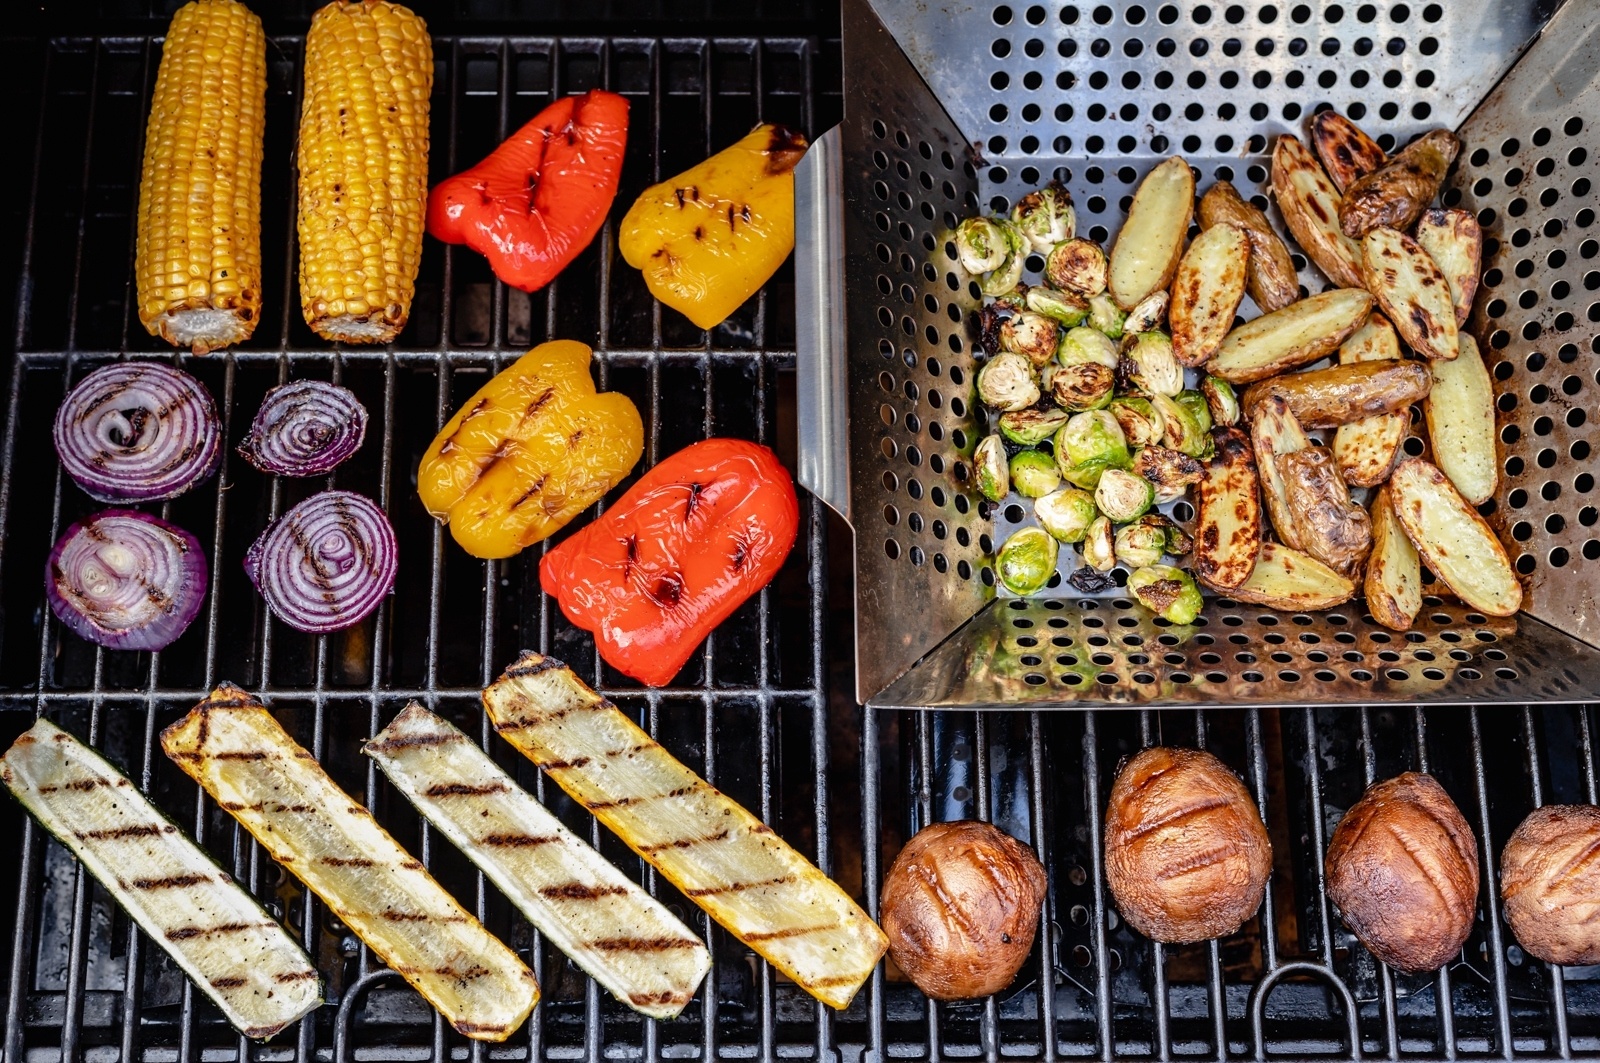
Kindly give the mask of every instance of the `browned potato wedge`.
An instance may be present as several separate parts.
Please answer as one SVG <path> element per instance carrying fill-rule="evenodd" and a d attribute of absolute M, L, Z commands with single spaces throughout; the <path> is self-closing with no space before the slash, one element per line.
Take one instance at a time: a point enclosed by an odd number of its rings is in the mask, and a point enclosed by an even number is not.
<path fill-rule="evenodd" d="M 1367 287 L 1408 346 L 1418 354 L 1431 359 L 1454 359 L 1458 353 L 1458 331 L 1448 281 L 1426 251 L 1405 234 L 1391 228 L 1378 228 L 1367 234 L 1362 243 L 1362 267 Z"/>
<path fill-rule="evenodd" d="M 1495 412 L 1492 382 L 1474 339 L 1464 332 L 1460 337 L 1460 356 L 1452 361 L 1436 361 L 1429 364 L 1434 383 L 1424 405 L 1433 459 L 1468 504 L 1477 505 L 1491 497 L 1496 489 L 1498 467 L 1495 440 Z"/>
<path fill-rule="evenodd" d="M 1298 528 L 1303 550 L 1346 577 L 1359 574 L 1372 544 L 1371 520 L 1366 511 L 1352 501 L 1330 449 L 1319 446 L 1311 446 L 1282 457 L 1279 462 L 1291 518 Z"/>
<path fill-rule="evenodd" d="M 1283 396 L 1268 393 L 1249 414 L 1252 439 L 1264 502 L 1274 530 L 1280 541 L 1298 549 L 1302 544 L 1300 530 L 1292 518 L 1281 470 L 1281 461 L 1284 456 L 1302 450 L 1311 445 Z"/>
<path fill-rule="evenodd" d="M 1284 308 L 1299 299 L 1299 280 L 1289 251 L 1264 214 L 1241 196 L 1229 181 L 1219 181 L 1201 198 L 1198 211 L 1200 223 L 1205 229 L 1231 223 L 1243 228 L 1251 242 L 1247 271 L 1248 292 L 1263 314 Z"/>
<path fill-rule="evenodd" d="M 1169 329 L 1175 356 L 1184 366 L 1201 366 L 1214 354 L 1233 326 L 1234 318 L 1245 292 L 1247 268 L 1250 255 L 1250 241 L 1244 229 L 1225 223 L 1204 230 L 1193 242 L 1181 260 L 1174 277 L 1168 314 Z"/>
<path fill-rule="evenodd" d="M 1387 154 L 1363 131 L 1346 117 L 1330 109 L 1317 113 L 1309 122 L 1309 136 L 1318 157 L 1333 184 L 1342 194 L 1358 179 L 1381 168 L 1388 160 Z"/>
<path fill-rule="evenodd" d="M 1348 601 L 1355 593 L 1355 584 L 1307 554 L 1278 543 L 1263 542 L 1255 567 L 1245 582 L 1226 593 L 1237 601 L 1291 611 L 1324 610 Z"/>
<path fill-rule="evenodd" d="M 1335 284 L 1343 288 L 1359 288 L 1364 285 L 1359 267 L 1360 247 L 1340 229 L 1339 214 L 1342 198 L 1317 161 L 1295 136 L 1284 134 L 1279 136 L 1274 150 L 1271 169 L 1271 183 L 1286 224 L 1293 236 L 1314 264 Z"/>
<path fill-rule="evenodd" d="M 1136 192 L 1130 209 L 1111 251 L 1109 269 L 1109 289 L 1117 304 L 1125 310 L 1130 310 L 1152 293 L 1167 287 L 1178 264 L 1193 212 L 1195 191 L 1193 173 L 1185 159 L 1174 155 L 1158 165 L 1147 174 Z"/>
<path fill-rule="evenodd" d="M 1402 412 L 1373 415 L 1338 427 L 1331 447 L 1346 484 L 1359 487 L 1372 487 L 1386 480 L 1399 458 L 1409 424 L 1409 416 Z M 1398 340 L 1392 326 L 1381 313 L 1373 313 L 1365 324 L 1340 347 L 1339 360 L 1342 366 L 1371 361 L 1398 361 L 1400 357 Z"/>
<path fill-rule="evenodd" d="M 1407 230 L 1434 200 L 1449 169 L 1460 149 L 1461 141 L 1449 130 L 1438 129 L 1423 135 L 1389 160 L 1385 165 L 1361 178 L 1345 189 L 1344 200 L 1339 212 L 1339 222 L 1344 235 L 1359 238 L 1381 227 Z"/>
<path fill-rule="evenodd" d="M 1280 376 L 1248 388 L 1242 401 L 1246 416 L 1271 393 L 1283 397 L 1304 428 L 1335 427 L 1380 414 L 1400 411 L 1427 396 L 1433 380 L 1426 364 L 1413 361 L 1396 362 L 1366 362 Z"/>
<path fill-rule="evenodd" d="M 1433 260 L 1448 281 L 1458 327 L 1466 323 L 1479 284 L 1483 237 L 1480 225 L 1473 213 L 1460 209 L 1428 209 L 1417 223 L 1416 241 Z"/>
<path fill-rule="evenodd" d="M 1396 631 L 1408 631 L 1423 604 L 1419 556 L 1396 519 L 1388 486 L 1384 485 L 1375 494 L 1371 507 L 1372 543 L 1364 583 L 1364 591 L 1369 612 L 1379 624 Z"/>
<path fill-rule="evenodd" d="M 1521 604 L 1523 591 L 1505 551 L 1483 518 L 1464 501 L 1441 470 L 1420 458 L 1407 458 L 1398 465 L 1389 482 L 1394 509 L 1399 523 L 1425 563 L 1464 603 L 1490 616 L 1514 616 Z"/>
<path fill-rule="evenodd" d="M 1214 589 L 1228 590 L 1243 583 L 1254 567 L 1261 544 L 1261 521 L 1259 485 L 1255 460 L 1245 434 L 1235 427 L 1214 432 L 1215 454 L 1198 486 L 1198 512 L 1194 546 L 1195 576 Z"/>
<path fill-rule="evenodd" d="M 1330 355 L 1366 320 L 1372 305 L 1372 296 L 1364 290 L 1347 288 L 1330 291 L 1299 301 L 1283 309 L 1252 320 L 1228 333 L 1208 366 L 1212 374 L 1236 384 L 1261 380 Z"/>

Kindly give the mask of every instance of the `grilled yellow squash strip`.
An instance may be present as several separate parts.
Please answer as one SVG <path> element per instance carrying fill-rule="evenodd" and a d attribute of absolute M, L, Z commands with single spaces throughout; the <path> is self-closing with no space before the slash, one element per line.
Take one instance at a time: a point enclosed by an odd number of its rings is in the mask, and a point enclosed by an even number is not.
<path fill-rule="evenodd" d="M 83 864 L 156 945 L 160 945 L 237 1030 L 251 1038 L 268 1039 L 321 1004 L 320 979 L 306 954 L 289 933 L 99 754 L 50 722 L 41 718 L 0 757 L 0 776 L 20 802 Z"/>
<path fill-rule="evenodd" d="M 329 906 L 333 913 L 432 1004 L 458 1032 L 477 1040 L 502 1041 L 522 1024 L 538 999 L 538 983 L 522 961 L 461 906 L 377 823 L 368 810 L 344 793 L 307 752 L 290 737 L 257 699 L 226 683 L 161 734 L 163 750 L 286 867 Z"/>
<path fill-rule="evenodd" d="M 461 849 L 542 933 L 620 1001 L 649 1016 L 666 1020 L 677 1015 L 692 997 L 710 967 L 710 955 L 703 942 L 662 905 L 569 830 L 459 729 L 414 702 L 363 748 L 390 780 L 444 836 Z"/>
<path fill-rule="evenodd" d="M 870 975 L 888 945 L 885 936 L 844 891 L 751 814 L 682 765 L 610 702 L 592 691 L 561 662 L 529 652 L 483 693 L 484 704 L 499 733 L 546 771 L 569 794 L 735 936 L 818 999 L 835 1008 L 844 1009 Z"/>

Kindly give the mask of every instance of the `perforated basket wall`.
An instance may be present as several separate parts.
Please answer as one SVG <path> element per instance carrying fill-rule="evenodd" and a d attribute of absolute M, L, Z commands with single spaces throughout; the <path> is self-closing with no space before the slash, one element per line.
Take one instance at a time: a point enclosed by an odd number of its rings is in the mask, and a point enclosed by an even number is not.
<path fill-rule="evenodd" d="M 1600 566 L 1589 440 L 1600 376 L 1600 267 L 1588 140 L 1600 126 L 1599 5 L 1573 0 L 1545 28 L 1536 5 L 1467 0 L 1451 4 L 927 4 L 901 0 L 844 0 L 845 121 L 800 174 L 800 226 L 802 322 L 801 417 L 833 428 L 803 433 L 802 479 L 852 523 L 856 536 L 858 698 L 881 707 L 1367 701 L 1572 701 L 1600 696 L 1600 616 L 1593 607 Z M 1289 236 L 1266 192 L 1270 143 L 1327 105 L 1355 118 L 1388 150 L 1433 127 L 1456 128 L 1467 142 L 1444 199 L 1477 210 L 1486 231 L 1485 282 L 1471 322 L 1496 382 L 1503 471 L 1498 495 L 1483 506 L 1529 588 L 1524 614 L 1494 625 L 1452 602 L 1437 583 L 1414 632 L 1383 645 L 1359 600 L 1332 615 L 1289 618 L 1215 599 L 1192 628 L 1163 630 L 1116 589 L 1087 600 L 1062 579 L 1078 558 L 1069 548 L 1042 604 L 999 601 L 991 568 L 995 546 L 1030 515 L 1019 505 L 989 506 L 972 487 L 972 452 L 984 430 L 974 393 L 977 289 L 956 263 L 951 231 L 963 216 L 1008 209 L 1015 197 L 1055 177 L 1073 192 L 1080 235 L 1112 241 L 1140 178 L 1160 158 L 1181 153 L 1195 169 L 1198 189 L 1229 179 Z M 1045 609 L 1075 632 L 1101 616 L 1118 618 L 1094 652 L 1056 666 L 1014 644 L 1012 625 Z M 1306 294 L 1331 286 L 1289 240 Z M 1293 645 L 1271 650 L 1254 635 L 1295 631 Z M 1326 651 L 1354 632 L 1366 648 Z M 1480 659 L 1488 642 L 1502 658 Z"/>

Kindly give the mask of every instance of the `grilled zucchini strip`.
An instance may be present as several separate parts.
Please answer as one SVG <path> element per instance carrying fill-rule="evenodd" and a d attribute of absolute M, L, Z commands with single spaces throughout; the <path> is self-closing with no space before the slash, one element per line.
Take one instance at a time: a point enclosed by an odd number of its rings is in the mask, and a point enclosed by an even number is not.
<path fill-rule="evenodd" d="M 885 936 L 847 894 L 760 821 L 681 764 L 610 702 L 592 691 L 561 662 L 529 652 L 483 693 L 485 707 L 498 732 L 548 773 L 569 794 L 735 936 L 825 1004 L 844 1009 L 870 975 L 888 945 Z"/>
<path fill-rule="evenodd" d="M 321 1004 L 320 977 L 299 944 L 202 850 L 95 751 L 44 718 L 39 720 L 0 757 L 0 777 L 29 812 L 81 862 L 128 914 L 247 1038 L 270 1038 Z"/>
<path fill-rule="evenodd" d="M 502 1041 L 522 1024 L 538 999 L 538 983 L 523 962 L 464 909 L 375 821 L 370 812 L 343 792 L 308 753 L 287 734 L 258 699 L 226 683 L 161 734 L 164 751 L 287 868 L 328 905 L 334 914 L 433 1005 L 460 1034 L 479 1040 Z"/>
<path fill-rule="evenodd" d="M 569 830 L 460 730 L 414 702 L 363 748 L 400 792 L 481 870 L 547 938 L 620 1001 L 658 1020 L 675 1017 L 692 998 L 711 965 L 704 943 L 662 905 Z"/>

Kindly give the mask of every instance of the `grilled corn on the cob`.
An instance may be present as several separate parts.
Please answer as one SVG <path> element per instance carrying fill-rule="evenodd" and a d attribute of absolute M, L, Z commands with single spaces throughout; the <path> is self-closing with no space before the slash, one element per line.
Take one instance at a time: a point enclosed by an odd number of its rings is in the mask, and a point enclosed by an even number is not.
<path fill-rule="evenodd" d="M 150 333 L 199 354 L 243 341 L 253 333 L 261 311 L 260 194 L 265 84 L 265 38 L 259 18 L 238 0 L 192 0 L 175 12 L 165 40 L 148 122 L 141 177 L 136 244 L 136 286 L 140 321 Z"/>
<path fill-rule="evenodd" d="M 336 0 L 316 12 L 306 39 L 303 102 L 298 148 L 298 220 L 301 303 L 306 322 L 326 340 L 387 344 L 403 329 L 409 313 L 420 258 L 427 197 L 428 116 L 433 72 L 431 45 L 424 21 L 404 6 L 384 0 Z"/>

